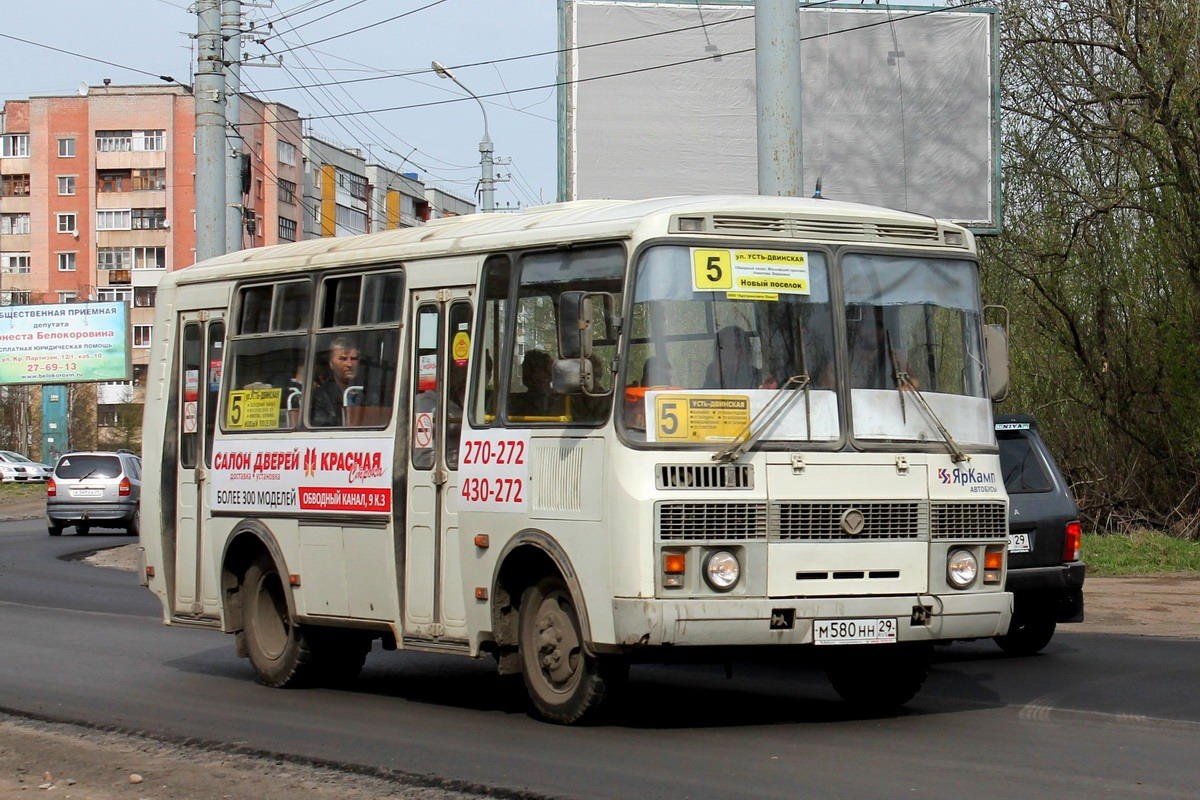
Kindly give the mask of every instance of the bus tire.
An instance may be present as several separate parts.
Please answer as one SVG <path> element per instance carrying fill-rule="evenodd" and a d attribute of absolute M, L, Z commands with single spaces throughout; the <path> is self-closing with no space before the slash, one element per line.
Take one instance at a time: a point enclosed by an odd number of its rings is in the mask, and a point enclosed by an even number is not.
<path fill-rule="evenodd" d="M 368 636 L 354 632 L 316 629 L 306 629 L 307 635 L 315 652 L 320 683 L 325 686 L 340 687 L 352 683 L 360 674 L 372 645 L 372 639 Z"/>
<path fill-rule="evenodd" d="M 265 554 L 259 556 L 246 571 L 241 588 L 244 619 L 244 637 L 247 654 L 259 682 L 272 688 L 289 688 L 303 685 L 311 679 L 316 667 L 313 651 L 304 630 L 293 621 L 289 612 L 282 578 L 273 560 Z"/>
<path fill-rule="evenodd" d="M 581 627 L 573 599 L 565 583 L 559 577 L 545 577 L 522 593 L 519 615 L 519 650 L 526 689 L 537 716 L 554 723 L 572 724 L 592 715 L 603 705 L 608 693 L 607 670 L 599 659 L 587 653 L 584 647 Z"/>
<path fill-rule="evenodd" d="M 1035 655 L 1049 644 L 1056 630 L 1056 620 L 1045 615 L 1022 614 L 1018 612 L 1013 617 L 1007 634 L 994 637 L 995 643 L 1005 652 L 1012 655 L 1023 656 Z"/>
<path fill-rule="evenodd" d="M 833 687 L 845 701 L 859 710 L 873 712 L 894 710 L 904 705 L 916 695 L 925 681 L 931 664 L 932 646 L 926 643 L 898 643 L 892 644 L 858 646 L 844 645 L 831 647 L 826 660 L 827 675 Z"/>

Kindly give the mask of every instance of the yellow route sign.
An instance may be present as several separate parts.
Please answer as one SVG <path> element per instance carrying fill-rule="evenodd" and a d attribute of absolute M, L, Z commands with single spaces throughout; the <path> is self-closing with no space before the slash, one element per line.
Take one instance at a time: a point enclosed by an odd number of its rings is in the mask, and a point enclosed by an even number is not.
<path fill-rule="evenodd" d="M 237 429 L 272 429 L 280 427 L 280 415 L 282 390 L 277 387 L 267 389 L 230 390 L 226 413 L 226 428 Z"/>
<path fill-rule="evenodd" d="M 693 442 L 732 441 L 745 429 L 750 419 L 750 397 L 745 395 L 701 394 L 687 394 L 671 392 L 658 395 L 655 399 L 654 421 L 656 441 L 689 441 Z"/>
<path fill-rule="evenodd" d="M 807 295 L 811 293 L 807 253 L 798 251 L 753 250 L 702 248 L 691 248 L 693 287 L 694 291 L 726 291 L 732 299 L 778 300 L 778 294 L 794 294 Z"/>

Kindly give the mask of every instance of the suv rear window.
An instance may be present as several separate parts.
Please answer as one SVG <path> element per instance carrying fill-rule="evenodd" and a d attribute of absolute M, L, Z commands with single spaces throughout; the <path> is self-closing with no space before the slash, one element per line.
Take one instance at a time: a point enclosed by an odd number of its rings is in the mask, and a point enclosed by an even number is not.
<path fill-rule="evenodd" d="M 1008 493 L 1014 494 L 1050 491 L 1054 486 L 1042 460 L 1039 456 L 1030 435 L 1018 433 L 998 434 L 1001 465 L 1005 487 Z"/>
<path fill-rule="evenodd" d="M 120 459 L 114 456 L 79 455 L 65 457 L 60 460 L 55 471 L 57 477 L 66 479 L 103 478 L 115 478 L 121 475 L 121 468 Z"/>

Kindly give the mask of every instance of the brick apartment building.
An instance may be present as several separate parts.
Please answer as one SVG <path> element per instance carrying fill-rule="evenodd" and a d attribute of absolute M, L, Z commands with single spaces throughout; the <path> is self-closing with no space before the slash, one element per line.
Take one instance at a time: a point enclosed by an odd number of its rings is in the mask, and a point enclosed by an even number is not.
<path fill-rule="evenodd" d="M 0 115 L 0 305 L 123 300 L 131 306 L 133 381 L 98 385 L 83 401 L 95 405 L 96 445 L 124 444 L 114 430 L 129 427 L 128 417 L 140 418 L 141 391 L 150 352 L 156 288 L 163 274 L 195 262 L 195 99 L 185 87 L 156 85 L 104 85 L 75 93 L 4 101 Z M 412 226 L 442 215 L 474 212 L 472 203 L 380 165 L 367 163 L 358 152 L 306 136 L 297 110 L 242 94 L 237 132 L 229 136 L 249 159 L 250 171 L 244 184 L 242 247 L 251 248 L 310 238 Z M 7 442 L 6 446 L 25 451 L 35 442 Z M 28 397 L 37 418 L 37 397 Z M 226 168 L 238 168 L 231 157 Z"/>

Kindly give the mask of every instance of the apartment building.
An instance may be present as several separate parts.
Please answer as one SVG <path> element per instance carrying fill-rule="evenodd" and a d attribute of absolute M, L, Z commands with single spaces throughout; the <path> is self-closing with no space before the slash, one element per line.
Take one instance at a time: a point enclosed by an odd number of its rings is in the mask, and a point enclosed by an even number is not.
<path fill-rule="evenodd" d="M 402 173 L 384 165 L 373 163 L 357 149 L 342 146 L 310 133 L 303 138 L 305 238 L 344 236 L 420 225 L 430 219 L 452 214 L 468 214 L 476 212 L 474 204 L 440 190 L 425 186 L 415 173 Z"/>
<path fill-rule="evenodd" d="M 134 382 L 98 386 L 96 415 L 101 426 L 117 418 L 116 406 L 139 401 L 152 337 L 152 320 L 157 284 L 166 271 L 185 267 L 195 262 L 195 99 L 181 86 L 105 86 L 66 95 L 4 101 L 0 119 L 0 305 L 122 300 L 130 305 Z M 302 239 L 300 196 L 300 120 L 294 108 L 243 96 L 238 134 L 249 157 L 242 246 L 252 247 Z"/>

